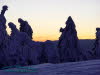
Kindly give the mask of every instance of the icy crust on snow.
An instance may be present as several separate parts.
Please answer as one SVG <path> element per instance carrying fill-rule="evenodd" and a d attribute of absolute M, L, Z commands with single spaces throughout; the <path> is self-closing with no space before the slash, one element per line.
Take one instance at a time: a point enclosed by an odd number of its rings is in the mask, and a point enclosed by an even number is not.
<path fill-rule="evenodd" d="M 100 75 L 100 60 L 91 60 L 87 61 L 75 62 L 64 63 L 60 64 L 51 64 L 49 63 L 45 64 L 41 64 L 37 65 L 27 66 L 27 68 L 33 68 L 35 71 L 35 69 L 38 71 L 34 72 L 6 72 L 3 70 L 0 71 L 0 75 Z M 17 68 L 13 68 L 16 70 L 17 70 Z M 9 70 L 11 70 L 10 68 Z"/>

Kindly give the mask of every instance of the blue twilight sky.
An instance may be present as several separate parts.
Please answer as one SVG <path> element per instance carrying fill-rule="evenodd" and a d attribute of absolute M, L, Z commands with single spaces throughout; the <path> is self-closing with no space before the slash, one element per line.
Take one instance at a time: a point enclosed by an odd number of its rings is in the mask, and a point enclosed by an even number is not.
<path fill-rule="evenodd" d="M 76 25 L 76 27 L 79 39 L 91 39 L 95 38 L 96 27 L 100 27 L 100 0 L 0 0 L 0 10 L 1 10 L 3 5 L 8 5 L 8 11 L 6 13 L 7 23 L 10 22 L 14 22 L 17 26 L 19 29 L 19 25 L 17 21 L 19 17 L 20 18 L 21 18 L 28 21 L 32 28 L 34 33 L 33 34 L 33 38 L 38 41 L 52 40 L 56 40 L 58 39 L 60 35 L 59 31 L 60 27 L 65 27 L 65 21 L 67 20 L 68 16 L 72 16 L 73 19 Z M 9 34 L 10 32 L 10 30 L 8 26 L 7 30 Z"/>

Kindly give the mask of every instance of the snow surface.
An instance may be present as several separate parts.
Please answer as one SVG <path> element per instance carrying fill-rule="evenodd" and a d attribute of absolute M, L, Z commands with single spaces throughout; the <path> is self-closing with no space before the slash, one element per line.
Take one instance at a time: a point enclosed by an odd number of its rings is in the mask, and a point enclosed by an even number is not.
<path fill-rule="evenodd" d="M 37 65 L 27 66 L 27 68 L 33 68 L 37 70 L 36 72 L 7 72 L 3 70 L 0 71 L 0 75 L 100 75 L 100 60 L 91 60 L 87 61 L 75 62 L 62 63 L 58 64 L 51 64 L 49 63 L 45 64 L 41 64 Z M 14 69 L 19 70 L 17 68 Z M 11 70 L 10 68 L 9 70 Z"/>

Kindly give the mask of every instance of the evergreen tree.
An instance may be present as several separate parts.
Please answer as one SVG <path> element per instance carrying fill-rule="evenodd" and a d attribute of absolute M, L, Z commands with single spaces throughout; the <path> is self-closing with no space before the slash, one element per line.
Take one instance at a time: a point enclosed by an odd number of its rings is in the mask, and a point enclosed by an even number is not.
<path fill-rule="evenodd" d="M 0 16 L 0 21 L 3 25 L 6 30 L 6 20 L 5 16 L 4 16 L 6 11 L 8 10 L 8 6 L 4 5 L 2 8 Z"/>
<path fill-rule="evenodd" d="M 27 34 L 32 40 L 32 37 L 33 31 L 31 27 L 28 23 L 28 22 L 23 20 L 20 18 L 19 17 L 18 21 L 20 24 L 20 32 L 24 32 L 27 33 Z"/>
<path fill-rule="evenodd" d="M 96 34 L 96 38 L 93 50 L 92 51 L 95 59 L 96 58 L 100 58 L 100 28 L 96 28 L 96 32 L 97 30 Z"/>
<path fill-rule="evenodd" d="M 77 33 L 75 26 L 75 24 L 72 18 L 70 17 L 72 16 L 69 16 L 67 21 L 66 22 L 66 27 L 65 28 L 61 28 L 60 31 L 61 32 L 62 32 L 61 36 L 60 36 L 58 45 L 60 57 L 61 62 L 72 61 L 77 61 L 81 58 L 79 58 L 81 54 L 81 50 L 80 52 L 79 47 Z"/>

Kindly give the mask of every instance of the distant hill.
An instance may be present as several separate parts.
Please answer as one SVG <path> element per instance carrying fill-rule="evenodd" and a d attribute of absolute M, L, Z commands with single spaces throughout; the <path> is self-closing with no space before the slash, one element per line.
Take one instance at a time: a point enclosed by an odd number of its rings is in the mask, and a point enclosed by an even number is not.
<path fill-rule="evenodd" d="M 81 39 L 79 40 L 80 46 L 80 47 L 84 49 L 84 48 L 91 49 L 95 46 L 94 45 L 95 39 Z"/>
<path fill-rule="evenodd" d="M 79 42 L 81 48 L 84 49 L 92 49 L 94 47 L 95 39 L 80 39 Z M 54 45 L 57 45 L 58 41 L 52 41 L 56 44 Z"/>

